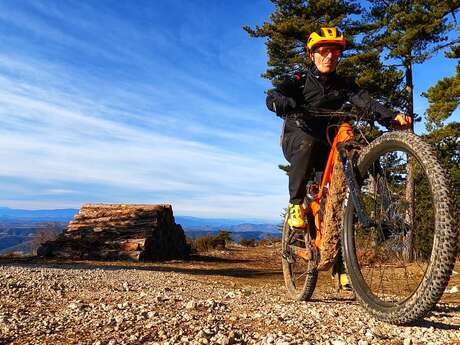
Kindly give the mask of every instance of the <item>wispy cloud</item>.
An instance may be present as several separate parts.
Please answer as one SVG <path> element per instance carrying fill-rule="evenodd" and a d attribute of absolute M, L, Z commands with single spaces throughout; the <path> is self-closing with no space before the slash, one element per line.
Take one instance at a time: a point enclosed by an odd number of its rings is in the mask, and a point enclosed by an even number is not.
<path fill-rule="evenodd" d="M 253 82 L 246 76 L 239 85 L 237 69 L 228 64 L 208 65 L 201 60 L 205 51 L 191 48 L 183 27 L 178 33 L 161 23 L 141 31 L 134 12 L 125 21 L 117 11 L 102 11 L 98 4 L 95 12 L 92 3 L 80 3 L 73 9 L 53 3 L 33 3 L 1 12 L 0 25 L 10 25 L 18 28 L 3 35 L 8 43 L 0 49 L 0 160 L 9 163 L 0 166 L 0 177 L 6 180 L 2 204 L 17 207 L 76 207 L 83 202 L 171 202 L 177 213 L 207 216 L 231 216 L 275 219 L 286 200 L 286 176 L 275 166 L 282 160 L 278 144 L 278 121 L 266 112 L 263 105 L 263 86 L 255 73 Z M 217 38 L 209 57 L 224 62 L 222 48 Z M 178 52 L 185 52 L 189 63 L 177 65 Z M 37 46 L 30 33 L 38 36 L 43 43 Z M 172 55 L 168 62 L 166 52 L 169 48 Z M 213 38 L 208 35 L 202 41 L 207 42 Z M 98 58 L 107 65 L 98 66 Z M 58 51 L 55 55 L 52 49 L 58 46 Z"/>

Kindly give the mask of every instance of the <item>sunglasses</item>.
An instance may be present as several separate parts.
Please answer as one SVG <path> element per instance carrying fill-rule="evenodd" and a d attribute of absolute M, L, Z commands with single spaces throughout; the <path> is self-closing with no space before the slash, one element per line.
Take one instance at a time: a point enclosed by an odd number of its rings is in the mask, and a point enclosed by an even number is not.
<path fill-rule="evenodd" d="M 321 46 L 323 47 L 318 47 L 318 48 L 314 50 L 314 52 L 319 54 L 323 57 L 325 57 L 329 55 L 330 52 L 332 56 L 336 57 L 340 55 L 342 51 L 341 50 L 341 49 L 337 47 L 325 46 Z"/>

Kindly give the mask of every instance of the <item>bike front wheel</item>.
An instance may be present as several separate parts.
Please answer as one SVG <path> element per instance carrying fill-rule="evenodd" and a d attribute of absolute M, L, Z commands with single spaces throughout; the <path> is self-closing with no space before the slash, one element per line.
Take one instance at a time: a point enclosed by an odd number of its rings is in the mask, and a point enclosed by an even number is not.
<path fill-rule="evenodd" d="M 422 317 L 433 308 L 442 295 L 448 283 L 455 261 L 458 232 L 453 215 L 453 209 L 450 197 L 448 180 L 431 147 L 414 134 L 400 131 L 383 134 L 361 152 L 356 168 L 361 178 L 360 189 L 364 210 L 373 225 L 365 228 L 357 218 L 355 207 L 351 200 L 347 200 L 344 207 L 342 240 L 344 261 L 354 290 L 359 301 L 375 318 L 394 324 L 405 324 Z"/>
<path fill-rule="evenodd" d="M 306 248 L 310 242 L 310 233 L 303 229 L 291 228 L 288 224 L 286 215 L 283 226 L 282 239 L 282 266 L 284 279 L 288 294 L 293 299 L 303 301 L 309 300 L 311 297 L 315 288 L 318 276 L 318 272 L 314 263 L 296 255 L 292 250 L 292 246 L 303 248 Z"/>

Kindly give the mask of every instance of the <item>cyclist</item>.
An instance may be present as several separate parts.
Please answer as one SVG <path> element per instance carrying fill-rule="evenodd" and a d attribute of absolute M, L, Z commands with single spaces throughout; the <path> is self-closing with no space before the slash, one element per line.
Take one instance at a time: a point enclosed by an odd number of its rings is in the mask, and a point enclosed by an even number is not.
<path fill-rule="evenodd" d="M 345 103 L 349 102 L 362 109 L 374 113 L 377 121 L 385 124 L 390 122 L 394 117 L 393 112 L 371 98 L 367 91 L 360 88 L 353 79 L 341 76 L 336 73 L 336 68 L 346 44 L 345 36 L 336 27 L 324 27 L 319 30 L 311 33 L 306 43 L 306 47 L 309 57 L 313 63 L 313 67 L 287 78 L 273 90 L 268 92 L 266 102 L 268 109 L 285 119 L 281 137 L 281 144 L 284 156 L 290 162 L 289 179 L 289 191 L 290 197 L 288 209 L 288 223 L 290 227 L 305 228 L 305 211 L 303 204 L 306 193 L 306 184 L 314 169 L 320 171 L 324 168 L 329 150 L 327 142 L 328 128 L 331 124 L 337 123 L 338 119 L 298 117 L 300 107 L 314 109 L 339 110 Z M 407 116 L 397 116 L 397 121 L 402 126 L 410 124 L 412 119 Z"/>

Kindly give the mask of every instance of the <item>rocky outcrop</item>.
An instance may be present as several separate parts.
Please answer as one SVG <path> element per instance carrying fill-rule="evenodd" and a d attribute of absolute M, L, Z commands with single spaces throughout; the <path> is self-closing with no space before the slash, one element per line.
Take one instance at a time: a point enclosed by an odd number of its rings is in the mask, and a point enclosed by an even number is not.
<path fill-rule="evenodd" d="M 37 251 L 38 256 L 78 259 L 106 259 L 153 260 L 181 259 L 187 257 L 189 252 L 182 227 L 175 223 L 171 205 L 166 204 L 160 205 L 144 205 L 104 204 L 85 204 L 56 240 L 44 243 Z"/>

